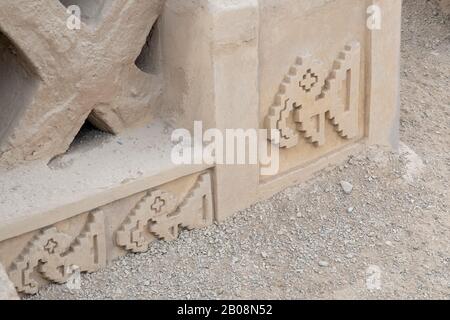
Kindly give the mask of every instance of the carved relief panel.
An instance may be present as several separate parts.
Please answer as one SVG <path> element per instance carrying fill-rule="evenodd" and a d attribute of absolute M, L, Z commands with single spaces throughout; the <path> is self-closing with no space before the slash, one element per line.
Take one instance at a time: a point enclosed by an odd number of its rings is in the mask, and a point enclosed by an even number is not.
<path fill-rule="evenodd" d="M 327 75 L 322 62 L 310 56 L 299 57 L 282 82 L 274 104 L 270 109 L 266 121 L 266 129 L 277 129 L 280 133 L 280 148 L 292 148 L 298 144 L 299 132 L 303 133 L 305 138 L 311 143 L 322 146 L 326 143 L 325 130 L 325 121 L 329 120 L 335 127 L 337 134 L 346 139 L 354 138 L 358 133 L 358 111 L 360 83 L 360 45 L 357 41 L 346 45 L 344 50 L 339 54 L 333 65 L 332 71 Z M 295 123 L 295 127 L 289 127 L 289 121 L 290 116 Z"/>
<path fill-rule="evenodd" d="M 213 193 L 210 172 L 204 172 L 182 178 L 126 198 L 111 203 L 103 207 L 44 228 L 0 243 L 0 254 L 1 262 L 8 266 L 8 275 L 19 293 L 36 294 L 42 285 L 49 282 L 65 284 L 75 272 L 95 272 L 119 256 L 131 252 L 138 253 L 147 251 L 151 242 L 158 240 L 172 241 L 176 239 L 182 229 L 190 230 L 210 226 L 214 221 L 214 212 Z M 132 208 L 123 215 L 122 211 L 126 206 Z"/>
<path fill-rule="evenodd" d="M 309 4 L 287 0 L 278 1 L 270 0 L 262 0 L 260 4 L 261 10 L 261 20 L 266 22 L 260 26 L 260 126 L 267 129 L 276 129 L 280 134 L 280 166 L 279 175 L 308 166 L 318 160 L 341 151 L 362 139 L 365 133 L 366 57 L 369 33 L 366 26 L 366 2 L 342 1 L 319 1 Z M 289 10 L 273 10 L 274 3 Z M 262 176 L 260 181 L 264 183 L 272 178 Z M 274 137 L 269 136 L 268 143 L 273 143 Z"/>
<path fill-rule="evenodd" d="M 101 267 L 106 265 L 106 254 L 104 224 L 104 218 L 102 210 L 89 213 L 88 220 L 83 230 L 78 236 L 74 238 L 62 232 L 58 231 L 56 227 L 49 227 L 39 231 L 37 235 L 30 241 L 11 265 L 8 272 L 10 279 L 15 285 L 18 291 L 29 294 L 37 293 L 39 289 L 39 284 L 36 278 L 36 272 L 46 280 L 58 283 L 63 283 L 67 281 L 75 269 L 77 269 L 82 272 L 93 272 Z"/>
<path fill-rule="evenodd" d="M 115 237 L 117 245 L 132 252 L 143 252 L 147 250 L 150 243 L 155 239 L 170 241 L 175 240 L 178 236 L 180 229 L 184 228 L 190 230 L 205 227 L 212 224 L 214 219 L 211 179 L 209 172 L 200 175 L 194 185 L 180 204 L 177 204 L 175 195 L 158 189 L 150 191 L 141 199 L 126 218 L 117 231 Z"/>

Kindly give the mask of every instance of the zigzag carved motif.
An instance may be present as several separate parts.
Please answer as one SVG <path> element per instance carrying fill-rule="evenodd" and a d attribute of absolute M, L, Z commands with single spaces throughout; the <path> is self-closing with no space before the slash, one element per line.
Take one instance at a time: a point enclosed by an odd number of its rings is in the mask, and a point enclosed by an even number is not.
<path fill-rule="evenodd" d="M 30 294 L 35 294 L 39 289 L 39 284 L 36 280 L 34 274 L 36 270 L 47 280 L 59 283 L 63 283 L 67 281 L 76 266 L 82 272 L 92 272 L 106 265 L 106 250 L 104 226 L 104 216 L 102 211 L 96 211 L 89 214 L 88 220 L 84 229 L 80 235 L 72 242 L 71 237 L 59 231 L 54 227 L 47 228 L 40 231 L 28 244 L 22 252 L 15 260 L 10 267 L 8 273 L 10 278 L 15 285 L 18 291 Z"/>
<path fill-rule="evenodd" d="M 297 145 L 299 140 L 298 132 L 303 132 L 308 141 L 319 146 L 325 145 L 325 125 L 326 119 L 330 120 L 341 137 L 351 139 L 358 135 L 358 113 L 360 82 L 360 45 L 357 41 L 347 45 L 335 61 L 331 72 L 326 78 L 326 72 L 321 61 L 316 60 L 309 56 L 299 57 L 282 82 L 278 93 L 266 119 L 266 128 L 279 130 L 281 138 L 280 143 L 280 148 L 291 148 Z M 295 122 L 295 128 L 291 128 L 290 121 Z M 274 137 L 270 136 L 270 140 L 274 141 Z"/>
<path fill-rule="evenodd" d="M 156 238 L 168 241 L 176 239 L 181 228 L 185 228 L 190 230 L 205 227 L 213 223 L 213 204 L 211 178 L 209 173 L 204 173 L 198 179 L 194 186 L 181 204 L 177 207 L 175 198 L 168 193 L 158 190 L 150 192 L 140 201 L 125 220 L 116 233 L 116 243 L 127 250 L 134 252 L 143 252 L 147 250 L 150 242 Z"/>
<path fill-rule="evenodd" d="M 159 214 L 168 214 L 175 210 L 175 200 L 173 196 L 165 192 L 158 190 L 153 192 L 149 192 L 136 206 L 131 212 L 122 225 L 116 234 L 116 241 L 118 245 L 123 247 L 127 250 L 137 253 L 140 252 L 144 252 L 148 250 L 148 246 L 153 239 L 148 231 L 148 225 L 152 217 Z"/>

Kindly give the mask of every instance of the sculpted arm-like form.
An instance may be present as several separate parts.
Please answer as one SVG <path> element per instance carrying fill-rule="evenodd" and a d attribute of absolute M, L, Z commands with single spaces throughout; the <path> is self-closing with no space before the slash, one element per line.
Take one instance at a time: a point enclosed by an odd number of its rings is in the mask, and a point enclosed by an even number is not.
<path fill-rule="evenodd" d="M 85 10 L 93 10 L 84 0 L 71 1 L 80 5 L 82 21 L 80 30 L 72 30 L 67 27 L 67 20 L 70 16 L 62 2 L 51 0 L 3 0 L 0 5 L 0 71 L 11 65 L 0 76 L 0 93 L 7 92 L 11 98 L 0 101 L 0 164 L 11 164 L 34 159 L 48 159 L 66 151 L 88 116 L 101 129 L 114 133 L 139 123 L 150 120 L 152 108 L 159 97 L 162 81 L 158 73 L 151 74 L 140 70 L 135 63 L 148 39 L 149 34 L 161 13 L 165 0 L 96 0 L 95 16 Z M 9 53 L 14 50 L 18 55 Z"/>

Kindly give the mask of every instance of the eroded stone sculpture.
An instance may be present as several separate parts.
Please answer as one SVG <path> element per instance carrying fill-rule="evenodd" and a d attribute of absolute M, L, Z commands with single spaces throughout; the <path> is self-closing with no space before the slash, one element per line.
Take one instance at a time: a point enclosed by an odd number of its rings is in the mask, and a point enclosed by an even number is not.
<path fill-rule="evenodd" d="M 24 58 L 18 63 L 26 65 L 30 75 L 22 84 L 32 88 L 23 99 L 16 98 L 6 106 L 0 105 L 0 113 L 14 111 L 14 115 L 0 130 L 0 163 L 14 165 L 25 160 L 40 159 L 49 159 L 66 151 L 87 118 L 101 130 L 113 133 L 118 133 L 129 127 L 149 122 L 161 93 L 163 80 L 159 71 L 144 72 L 135 63 L 148 39 L 149 35 L 162 11 L 164 0 L 124 0 L 68 1 L 46 0 L 31 1 L 27 0 L 5 0 L 0 3 L 0 30 L 5 36 L 0 36 L 0 49 L 2 38 L 7 37 Z M 82 16 L 82 27 L 71 31 L 66 25 L 70 15 L 64 5 L 80 5 Z M 159 55 L 156 48 L 148 63 L 158 64 Z M 2 87 L 15 83 L 2 83 Z M 154 46 L 158 47 L 156 36 Z M 9 90 L 21 90 L 14 87 Z"/>

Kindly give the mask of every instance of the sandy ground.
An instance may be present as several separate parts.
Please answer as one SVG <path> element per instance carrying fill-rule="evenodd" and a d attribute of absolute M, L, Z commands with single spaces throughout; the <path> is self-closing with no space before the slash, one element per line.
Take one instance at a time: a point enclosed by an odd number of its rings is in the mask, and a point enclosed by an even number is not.
<path fill-rule="evenodd" d="M 183 232 L 179 240 L 171 243 L 158 242 L 145 254 L 125 256 L 101 272 L 82 276 L 81 290 L 70 290 L 65 286 L 51 285 L 32 299 L 192 299 L 196 298 L 231 299 L 299 299 L 353 298 L 370 299 L 414 299 L 425 298 L 450 299 L 450 95 L 450 20 L 438 8 L 437 1 L 404 0 L 401 134 L 402 144 L 399 154 L 373 149 L 352 158 L 340 167 L 320 174 L 309 182 L 289 189 L 240 213 L 226 223 L 191 232 Z M 341 185 L 344 180 L 354 187 L 349 194 L 345 193 Z"/>

